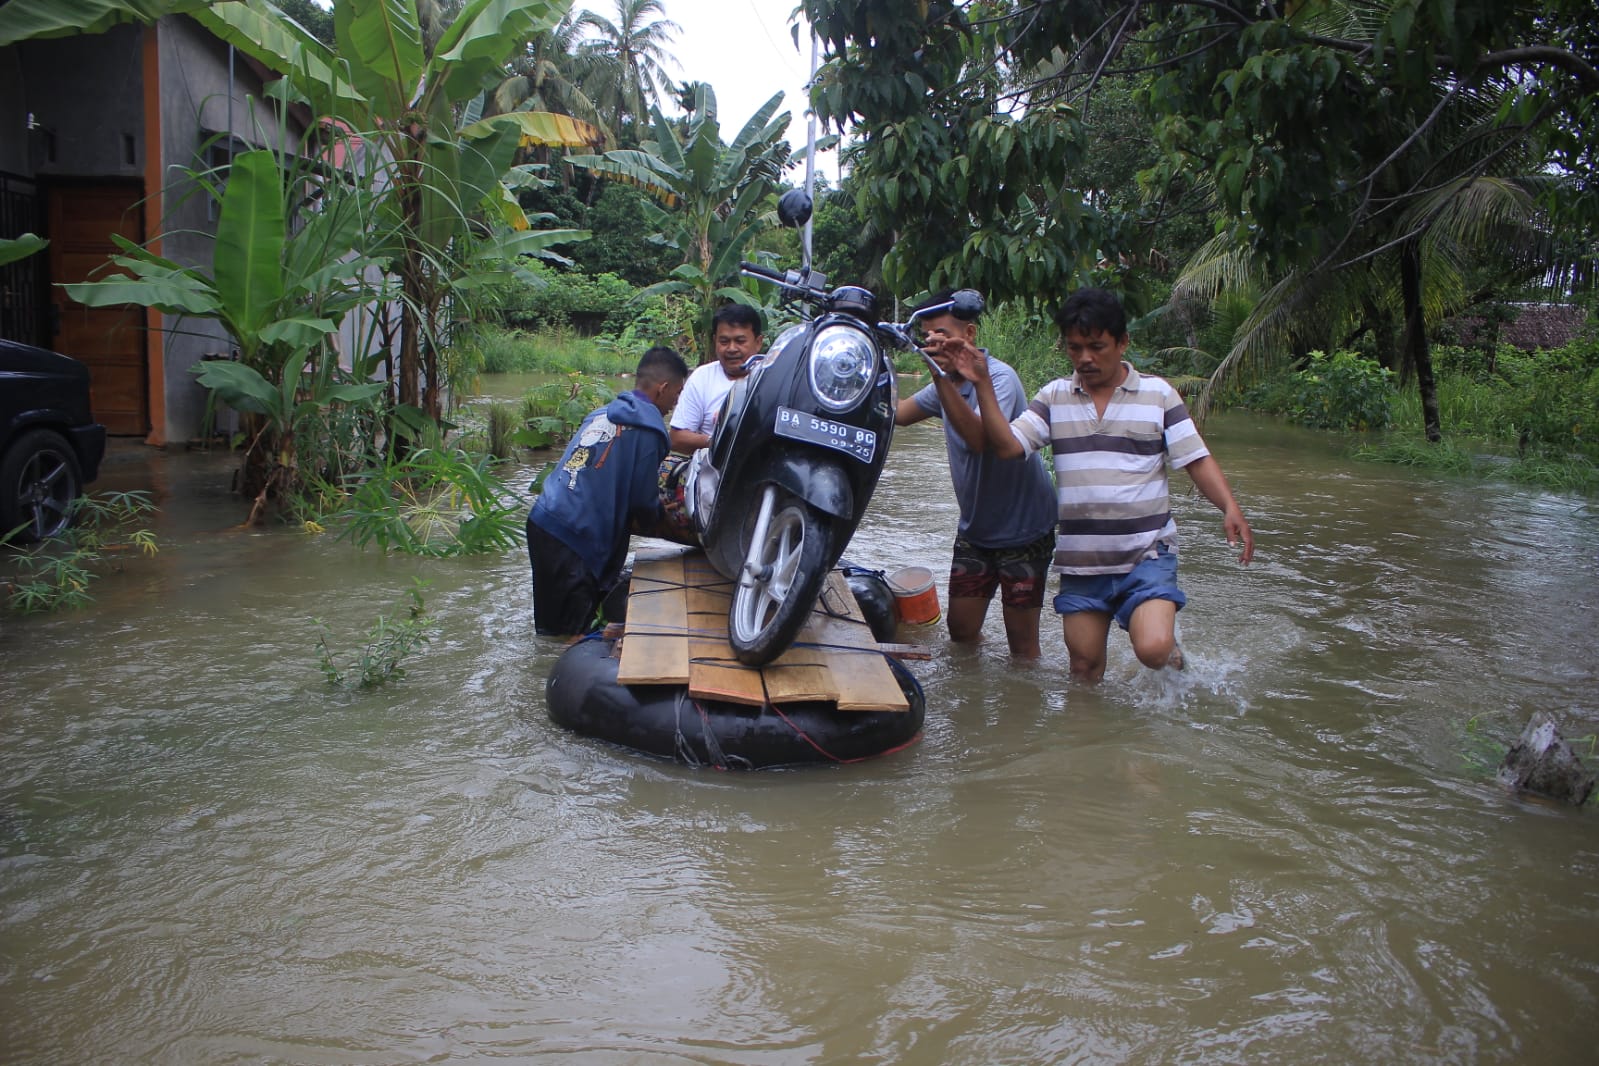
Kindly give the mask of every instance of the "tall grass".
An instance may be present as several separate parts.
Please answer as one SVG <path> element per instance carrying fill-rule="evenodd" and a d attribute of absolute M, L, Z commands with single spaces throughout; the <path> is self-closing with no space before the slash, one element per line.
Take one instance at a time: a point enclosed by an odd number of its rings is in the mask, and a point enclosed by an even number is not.
<path fill-rule="evenodd" d="M 633 352 L 607 347 L 594 338 L 580 336 L 569 330 L 554 329 L 529 332 L 493 325 L 484 325 L 479 328 L 479 343 L 482 349 L 484 373 L 576 373 L 600 375 L 613 375 L 632 372 L 642 351 Z"/>
<path fill-rule="evenodd" d="M 1515 433 L 1502 396 L 1511 387 L 1502 381 L 1484 382 L 1456 374 L 1437 377 L 1437 392 L 1441 423 L 1449 433 L 1482 438 L 1515 440 Z M 1393 425 L 1420 433 L 1423 423 L 1419 393 L 1413 386 L 1397 390 L 1391 401 Z"/>
<path fill-rule="evenodd" d="M 1025 390 L 1030 394 L 1049 381 L 1070 374 L 1071 366 L 1066 354 L 1056 344 L 1060 332 L 1049 318 L 1030 312 L 1017 301 L 996 306 L 982 318 L 979 327 L 979 343 L 990 350 L 991 354 L 1012 366 L 1022 380 Z"/>

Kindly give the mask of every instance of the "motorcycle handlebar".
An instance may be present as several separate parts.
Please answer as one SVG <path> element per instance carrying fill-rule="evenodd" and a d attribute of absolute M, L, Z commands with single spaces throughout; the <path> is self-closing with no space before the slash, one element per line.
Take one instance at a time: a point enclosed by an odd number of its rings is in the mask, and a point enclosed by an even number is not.
<path fill-rule="evenodd" d="M 781 272 L 747 261 L 740 261 L 740 273 L 772 282 L 788 292 L 817 305 L 825 300 L 827 294 L 825 276 L 808 268 L 798 271 L 792 270 Z"/>
<path fill-rule="evenodd" d="M 787 283 L 787 277 L 785 273 L 769 269 L 758 264 L 746 261 L 740 261 L 740 273 L 769 280 L 781 285 Z"/>

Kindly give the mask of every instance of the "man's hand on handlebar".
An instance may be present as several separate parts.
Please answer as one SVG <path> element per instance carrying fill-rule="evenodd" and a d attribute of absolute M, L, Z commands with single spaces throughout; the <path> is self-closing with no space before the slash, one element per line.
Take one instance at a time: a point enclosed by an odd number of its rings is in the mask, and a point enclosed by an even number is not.
<path fill-rule="evenodd" d="M 968 381 L 977 382 L 989 378 L 987 359 L 980 350 L 961 338 L 947 338 L 942 342 L 941 361 L 962 378 Z"/>

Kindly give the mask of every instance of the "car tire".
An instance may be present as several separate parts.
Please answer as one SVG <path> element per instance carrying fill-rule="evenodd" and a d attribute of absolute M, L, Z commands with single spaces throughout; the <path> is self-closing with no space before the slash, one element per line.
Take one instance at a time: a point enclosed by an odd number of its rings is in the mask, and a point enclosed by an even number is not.
<path fill-rule="evenodd" d="M 82 493 L 83 483 L 80 463 L 69 442 L 56 431 L 40 428 L 24 432 L 13 443 L 0 461 L 0 539 L 15 543 L 27 543 L 55 536 L 67 529 L 71 519 L 71 503 Z"/>

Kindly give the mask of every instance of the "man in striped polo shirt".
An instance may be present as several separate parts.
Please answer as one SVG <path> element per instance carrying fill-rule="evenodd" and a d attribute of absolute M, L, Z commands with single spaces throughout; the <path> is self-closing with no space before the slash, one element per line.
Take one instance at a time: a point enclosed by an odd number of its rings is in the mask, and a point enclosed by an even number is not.
<path fill-rule="evenodd" d="M 1252 532 L 1217 461 L 1207 449 L 1177 392 L 1164 379 L 1140 373 L 1123 359 L 1129 343 L 1125 314 L 1118 298 L 1108 290 L 1089 288 L 1072 294 L 1054 315 L 1075 373 L 1044 385 L 1019 417 L 1006 419 L 983 362 L 962 351 L 954 357 L 960 374 L 975 384 L 985 436 L 998 457 L 1021 457 L 1050 446 L 1053 454 L 1059 513 L 1054 568 L 1061 576 L 1061 589 L 1055 600 L 1074 677 L 1097 682 L 1103 675 L 1111 620 L 1128 631 L 1137 659 L 1150 668 L 1182 667 L 1182 653 L 1175 640 L 1175 616 L 1187 599 L 1177 586 L 1177 536 L 1170 510 L 1166 464 L 1186 470 L 1203 495 L 1221 511 L 1228 543 L 1242 546 L 1240 561 L 1247 564 L 1254 554 Z"/>

